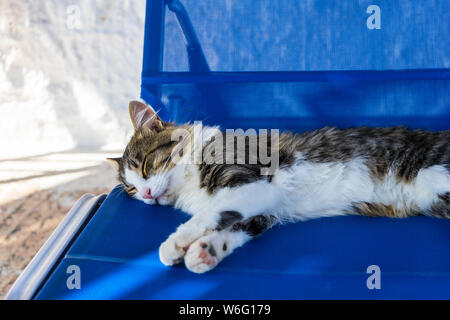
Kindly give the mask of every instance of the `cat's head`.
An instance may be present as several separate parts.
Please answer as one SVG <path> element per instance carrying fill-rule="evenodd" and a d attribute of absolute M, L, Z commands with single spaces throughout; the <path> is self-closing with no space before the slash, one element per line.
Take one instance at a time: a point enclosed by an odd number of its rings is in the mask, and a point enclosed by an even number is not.
<path fill-rule="evenodd" d="M 171 172 L 176 165 L 171 158 L 173 151 L 178 141 L 172 141 L 172 133 L 177 128 L 174 124 L 167 122 L 163 122 L 152 108 L 143 103 L 136 101 L 132 101 L 129 105 L 129 112 L 132 123 L 134 127 L 134 133 L 121 158 L 107 158 L 117 165 L 119 179 L 122 184 L 125 191 L 131 196 L 148 204 L 169 204 L 171 200 L 170 187 Z"/>

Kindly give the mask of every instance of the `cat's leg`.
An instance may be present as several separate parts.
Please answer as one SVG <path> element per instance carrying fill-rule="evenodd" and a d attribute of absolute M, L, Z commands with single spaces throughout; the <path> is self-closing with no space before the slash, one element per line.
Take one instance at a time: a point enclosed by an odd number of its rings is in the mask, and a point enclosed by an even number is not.
<path fill-rule="evenodd" d="M 160 261 L 165 265 L 170 266 L 182 262 L 183 258 L 191 243 L 193 242 L 202 236 L 213 230 L 213 228 L 208 229 L 203 226 L 208 225 L 204 220 L 204 215 L 199 214 L 194 216 L 184 224 L 180 225 L 174 233 L 173 233 L 160 245 L 159 252 Z"/>
<path fill-rule="evenodd" d="M 191 271 L 197 273 L 203 273 L 208 271 L 217 266 L 219 262 L 232 253 L 236 249 L 263 232 L 275 224 L 277 220 L 272 216 L 267 216 L 259 215 L 237 223 L 232 226 L 225 229 L 215 231 L 196 240 L 189 248 L 184 258 L 186 267 Z"/>
<path fill-rule="evenodd" d="M 280 191 L 268 182 L 255 182 L 238 187 L 221 189 L 213 196 L 211 196 L 210 204 L 206 206 L 204 210 L 196 214 L 188 221 L 180 226 L 165 242 L 161 244 L 159 251 L 161 261 L 166 265 L 171 265 L 181 262 L 189 246 L 196 240 L 212 231 L 219 229 L 223 229 L 236 223 L 254 216 L 270 212 L 277 206 L 281 198 Z"/>
<path fill-rule="evenodd" d="M 197 273 L 204 273 L 216 267 L 220 261 L 230 254 L 237 248 L 241 246 L 251 239 L 253 237 L 242 231 L 232 231 L 228 229 L 220 231 L 215 231 L 196 240 L 188 249 L 184 258 L 185 266 L 191 271 Z"/>

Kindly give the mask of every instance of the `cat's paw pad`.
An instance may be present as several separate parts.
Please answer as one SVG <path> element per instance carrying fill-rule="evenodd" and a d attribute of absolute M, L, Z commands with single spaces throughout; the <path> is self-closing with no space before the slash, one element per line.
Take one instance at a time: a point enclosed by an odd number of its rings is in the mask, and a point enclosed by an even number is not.
<path fill-rule="evenodd" d="M 184 259 L 186 267 L 191 271 L 197 273 L 203 273 L 208 271 L 214 268 L 218 264 L 219 260 L 217 256 L 217 253 L 213 245 L 204 241 L 200 239 L 192 244 L 189 248 Z"/>
<path fill-rule="evenodd" d="M 188 248 L 189 247 L 184 247 L 178 246 L 176 242 L 173 238 L 169 238 L 164 242 L 160 245 L 159 252 L 160 261 L 165 265 L 169 266 L 180 263 L 182 262 Z"/>

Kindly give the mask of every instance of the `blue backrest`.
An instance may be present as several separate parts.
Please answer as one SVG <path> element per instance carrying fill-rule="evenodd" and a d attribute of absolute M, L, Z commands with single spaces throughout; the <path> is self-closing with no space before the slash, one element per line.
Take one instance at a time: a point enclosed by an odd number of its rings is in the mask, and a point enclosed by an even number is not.
<path fill-rule="evenodd" d="M 297 131 L 308 130 L 328 125 L 343 127 L 360 125 L 379 126 L 401 125 L 434 130 L 448 129 L 450 121 L 450 101 L 448 93 L 450 76 L 448 48 L 450 3 L 446 1 L 418 0 L 414 1 L 404 0 L 353 1 L 317 0 L 306 1 L 288 0 L 231 1 L 188 0 L 174 1 L 154 0 L 147 2 L 147 10 L 142 81 L 142 98 L 160 110 L 163 117 L 178 122 L 201 120 L 206 123 L 235 128 L 277 128 Z"/>

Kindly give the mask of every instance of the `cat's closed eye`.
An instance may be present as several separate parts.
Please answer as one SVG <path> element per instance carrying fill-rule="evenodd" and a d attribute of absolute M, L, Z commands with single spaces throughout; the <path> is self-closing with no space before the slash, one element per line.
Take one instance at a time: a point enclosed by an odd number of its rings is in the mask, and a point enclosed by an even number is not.
<path fill-rule="evenodd" d="M 138 166 L 138 165 L 134 160 L 130 159 L 129 158 L 130 165 L 135 168 L 139 167 Z"/>

